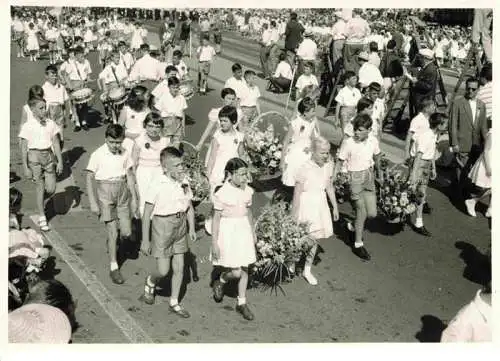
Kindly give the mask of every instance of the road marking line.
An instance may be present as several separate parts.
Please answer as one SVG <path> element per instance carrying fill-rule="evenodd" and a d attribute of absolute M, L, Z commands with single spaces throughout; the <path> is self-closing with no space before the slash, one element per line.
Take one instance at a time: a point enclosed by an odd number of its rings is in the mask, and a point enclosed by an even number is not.
<path fill-rule="evenodd" d="M 55 229 L 48 232 L 41 232 L 45 239 L 52 245 L 54 249 L 68 265 L 98 303 L 131 343 L 154 343 L 150 337 L 111 294 L 105 287 L 89 269 L 83 261 L 67 244 Z M 38 222 L 38 217 L 33 215 L 29 217 L 36 225 Z"/>

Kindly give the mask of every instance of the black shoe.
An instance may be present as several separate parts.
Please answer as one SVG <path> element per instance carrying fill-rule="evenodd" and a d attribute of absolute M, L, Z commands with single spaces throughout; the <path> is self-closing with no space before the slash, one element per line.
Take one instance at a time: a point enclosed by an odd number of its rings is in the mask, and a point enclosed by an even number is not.
<path fill-rule="evenodd" d="M 110 276 L 113 282 L 113 283 L 122 285 L 125 281 L 119 269 L 114 269 L 116 270 L 110 271 Z"/>
<path fill-rule="evenodd" d="M 178 305 L 170 306 L 169 307 L 169 311 L 177 315 L 182 318 L 189 318 L 190 316 L 189 312 L 184 309 L 179 305 L 177 304 Z"/>
<path fill-rule="evenodd" d="M 82 124 L 82 128 L 86 131 L 90 130 L 89 129 L 88 125 L 86 124 Z"/>
<path fill-rule="evenodd" d="M 213 286 L 213 297 L 215 301 L 215 302 L 219 303 L 222 302 L 224 295 L 224 284 L 219 280 L 215 280 Z"/>
<path fill-rule="evenodd" d="M 432 213 L 432 209 L 427 202 L 425 204 L 424 202 L 423 209 L 423 213 L 426 214 L 430 214 Z"/>
<path fill-rule="evenodd" d="M 77 124 L 74 128 L 74 132 L 79 132 L 81 129 L 82 128 L 78 125 Z"/>
<path fill-rule="evenodd" d="M 427 237 L 431 237 L 432 236 L 431 232 L 428 231 L 425 227 L 426 226 L 418 227 L 414 226 L 414 231 L 419 234 Z"/>
<path fill-rule="evenodd" d="M 237 305 L 236 307 L 236 311 L 242 315 L 245 319 L 250 321 L 254 319 L 254 316 L 247 305 L 248 304 L 244 304 L 242 305 Z"/>
<path fill-rule="evenodd" d="M 363 260 L 369 261 L 371 258 L 370 254 L 369 254 L 364 246 L 358 248 L 354 247 L 353 248 L 353 253 Z"/>

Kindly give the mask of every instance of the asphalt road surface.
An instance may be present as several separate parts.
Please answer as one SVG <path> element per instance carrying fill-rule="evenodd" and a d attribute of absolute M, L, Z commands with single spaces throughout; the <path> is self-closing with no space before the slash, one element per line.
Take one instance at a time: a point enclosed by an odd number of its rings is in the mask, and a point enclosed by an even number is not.
<path fill-rule="evenodd" d="M 235 295 L 228 295 L 221 304 L 214 303 L 209 285 L 211 270 L 208 255 L 210 240 L 202 228 L 202 217 L 207 214 L 208 205 L 201 205 L 197 210 L 199 222 L 198 241 L 191 245 L 190 267 L 185 268 L 185 293 L 181 301 L 192 316 L 187 320 L 168 313 L 168 289 L 164 289 L 153 307 L 139 302 L 145 277 L 155 264 L 153 259 L 141 256 L 138 260 L 128 260 L 121 268 L 126 281 L 124 285 L 115 285 L 109 280 L 104 228 L 90 211 L 85 188 L 84 171 L 91 153 L 104 142 L 104 126 L 98 126 L 75 134 L 70 127 L 65 131 L 67 170 L 59 182 L 55 199 L 57 215 L 50 220 L 53 231 L 46 233 L 47 242 L 53 246 L 56 263 L 55 277 L 65 283 L 78 301 L 77 316 L 80 326 L 73 336 L 73 343 L 121 343 L 260 342 L 403 342 L 436 341 L 445 325 L 463 305 L 470 301 L 482 282 L 476 261 L 489 244 L 490 230 L 488 220 L 480 215 L 475 219 L 465 215 L 460 205 L 451 202 L 445 188 L 435 185 L 428 191 L 433 214 L 424 218 L 425 225 L 434 235 L 430 238 L 421 237 L 408 228 L 396 234 L 381 220 L 372 221 L 366 232 L 365 243 L 372 256 L 372 262 L 362 263 L 350 250 L 343 222 L 335 225 L 335 236 L 321 244 L 324 252 L 319 255 L 320 261 L 312 270 L 320 282 L 317 287 L 310 286 L 300 277 L 284 287 L 285 294 L 270 295 L 257 289 L 250 289 L 247 298 L 256 318 L 253 322 L 246 321 L 234 311 Z M 211 90 L 205 97 L 197 95 L 189 102 L 187 140 L 197 142 L 204 128 L 209 110 L 220 105 L 219 94 L 223 83 L 230 75 L 231 59 L 223 58 L 230 55 L 255 65 L 258 61 L 253 50 L 242 39 L 227 39 L 223 44 L 224 55 L 215 62 L 209 83 Z M 22 176 L 17 136 L 22 105 L 26 102 L 28 88 L 34 84 L 42 84 L 47 59 L 35 63 L 15 58 L 15 53 L 11 55 L 10 140 L 11 170 Z M 23 192 L 23 225 L 34 227 L 29 218 L 35 213 L 34 189 L 31 183 L 21 178 L 12 184 Z M 261 86 L 263 95 L 271 100 L 263 102 L 263 109 L 283 109 L 284 99 L 264 92 Z M 256 214 L 268 201 L 273 192 L 257 192 L 252 208 Z M 384 149 L 396 160 L 401 154 L 400 142 L 394 141 Z M 348 204 L 341 204 L 341 218 L 352 217 L 352 210 Z M 95 53 L 89 56 L 96 78 L 98 70 Z M 158 42 L 157 34 L 150 34 L 150 43 Z M 198 282 L 193 281 L 193 271 L 200 277 Z M 98 111 L 103 111 L 96 100 L 95 106 Z"/>

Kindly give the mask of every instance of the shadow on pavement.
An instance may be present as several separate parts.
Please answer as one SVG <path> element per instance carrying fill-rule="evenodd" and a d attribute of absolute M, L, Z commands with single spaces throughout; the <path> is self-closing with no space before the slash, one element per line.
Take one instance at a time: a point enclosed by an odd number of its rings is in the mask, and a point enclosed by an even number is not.
<path fill-rule="evenodd" d="M 67 214 L 70 209 L 78 207 L 80 205 L 82 192 L 79 187 L 75 186 L 67 186 L 63 192 L 56 193 L 50 200 L 47 204 L 46 209 L 46 214 L 48 220 L 52 219 L 55 215 L 60 215 Z"/>
<path fill-rule="evenodd" d="M 443 321 L 435 316 L 431 315 L 425 315 L 421 317 L 422 326 L 421 329 L 415 336 L 416 339 L 423 343 L 436 343 L 440 342 L 442 332 L 445 330 L 446 326 Z"/>
<path fill-rule="evenodd" d="M 468 280 L 485 287 L 491 280 L 491 261 L 489 257 L 478 250 L 475 246 L 463 241 L 455 242 L 455 247 L 461 251 L 459 256 L 465 263 L 465 268 L 463 272 L 463 277 Z"/>

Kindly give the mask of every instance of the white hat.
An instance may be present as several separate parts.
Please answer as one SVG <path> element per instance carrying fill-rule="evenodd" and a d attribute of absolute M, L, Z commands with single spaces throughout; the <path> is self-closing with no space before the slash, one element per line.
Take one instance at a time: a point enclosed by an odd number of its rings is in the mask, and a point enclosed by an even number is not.
<path fill-rule="evenodd" d="M 65 313 L 58 308 L 49 305 L 41 304 L 27 304 L 15 310 L 8 314 L 8 335 L 9 343 L 37 343 L 52 344 L 67 343 L 70 341 L 72 332 L 70 322 Z"/>
<path fill-rule="evenodd" d="M 419 54 L 420 54 L 424 57 L 428 59 L 433 59 L 434 57 L 434 52 L 430 49 L 423 48 L 425 49 L 419 49 Z"/>
<path fill-rule="evenodd" d="M 23 256 L 32 259 L 37 259 L 39 255 L 35 249 L 43 247 L 43 239 L 37 235 L 35 231 L 31 230 L 33 232 L 27 232 L 28 230 L 9 230 L 9 258 L 11 258 L 19 256 Z"/>
<path fill-rule="evenodd" d="M 369 54 L 367 52 L 363 51 L 358 54 L 358 58 L 363 60 L 368 61 L 369 59 Z"/>

